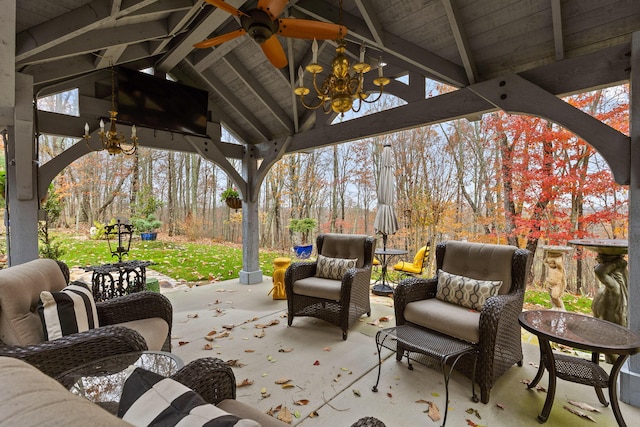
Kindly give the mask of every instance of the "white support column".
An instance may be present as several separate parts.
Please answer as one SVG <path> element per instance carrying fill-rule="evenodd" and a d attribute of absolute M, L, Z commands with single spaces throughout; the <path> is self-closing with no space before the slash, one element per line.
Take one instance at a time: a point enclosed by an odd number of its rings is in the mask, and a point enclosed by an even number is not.
<path fill-rule="evenodd" d="M 8 213 L 7 217 L 9 265 L 17 265 L 38 258 L 38 210 L 39 206 L 37 194 L 37 170 L 34 140 L 33 113 L 33 78 L 28 75 L 16 73 L 15 77 L 16 99 L 14 119 L 14 125 L 8 127 L 7 155 L 7 185 Z"/>
<path fill-rule="evenodd" d="M 246 144 L 246 151 L 242 162 L 243 176 L 246 183 L 246 192 L 244 195 L 242 211 L 243 215 L 242 222 L 243 266 L 239 274 L 240 283 L 249 285 L 254 284 L 261 283 L 263 279 L 262 272 L 259 265 L 259 221 L 258 196 L 259 192 L 257 176 L 258 167 L 255 152 L 256 148 Z"/>
<path fill-rule="evenodd" d="M 628 286 L 629 290 L 628 302 L 629 312 L 629 328 L 635 332 L 640 334 L 640 196 L 640 32 L 635 32 L 633 36 L 631 46 L 630 97 L 630 159 L 629 212 L 629 228 L 628 232 L 629 248 L 628 258 L 629 274 Z M 620 373 L 620 400 L 631 405 L 640 406 L 640 355 L 631 356 Z"/>

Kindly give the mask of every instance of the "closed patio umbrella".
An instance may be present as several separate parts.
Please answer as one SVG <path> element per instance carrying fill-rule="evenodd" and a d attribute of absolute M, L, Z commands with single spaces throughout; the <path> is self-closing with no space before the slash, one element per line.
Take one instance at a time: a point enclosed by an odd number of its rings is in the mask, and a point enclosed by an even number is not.
<path fill-rule="evenodd" d="M 383 249 L 386 250 L 387 237 L 396 233 L 399 229 L 398 222 L 394 207 L 395 203 L 395 184 L 391 144 L 385 144 L 383 148 L 377 192 L 378 198 L 378 206 L 374 224 L 374 229 L 376 233 L 382 234 L 383 238 Z"/>
<path fill-rule="evenodd" d="M 387 241 L 388 235 L 392 235 L 396 233 L 399 228 L 394 206 L 395 204 L 395 184 L 393 163 L 391 145 L 386 143 L 383 148 L 380 169 L 377 192 L 378 196 L 378 206 L 376 216 L 374 222 L 374 229 L 376 233 L 382 234 L 383 240 L 383 248 L 382 252 L 375 251 L 382 256 L 382 266 L 381 283 L 375 285 L 372 290 L 374 294 L 381 295 L 385 295 L 393 292 L 393 288 L 388 285 L 386 277 L 387 265 L 390 257 L 387 251 Z"/>

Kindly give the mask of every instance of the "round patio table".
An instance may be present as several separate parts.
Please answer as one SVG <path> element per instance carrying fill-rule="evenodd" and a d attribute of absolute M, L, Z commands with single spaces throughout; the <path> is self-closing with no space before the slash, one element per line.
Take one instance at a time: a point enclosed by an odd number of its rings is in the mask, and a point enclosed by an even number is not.
<path fill-rule="evenodd" d="M 619 408 L 617 393 L 617 378 L 623 364 L 629 356 L 640 352 L 640 336 L 628 329 L 617 324 L 581 314 L 552 310 L 533 310 L 522 312 L 519 317 L 519 322 L 523 328 L 537 336 L 539 342 L 541 357 L 538 371 L 534 379 L 529 383 L 528 388 L 534 388 L 541 379 L 546 368 L 549 373 L 549 381 L 546 400 L 538 419 L 542 424 L 547 421 L 554 401 L 556 384 L 556 377 L 573 382 L 593 386 L 601 404 L 608 406 L 601 388 L 609 388 L 609 396 L 613 413 L 619 426 L 626 426 Z M 550 345 L 551 341 L 571 347 L 593 352 L 591 361 L 573 356 L 553 353 Z M 599 365 L 599 353 L 618 356 L 608 375 Z"/>

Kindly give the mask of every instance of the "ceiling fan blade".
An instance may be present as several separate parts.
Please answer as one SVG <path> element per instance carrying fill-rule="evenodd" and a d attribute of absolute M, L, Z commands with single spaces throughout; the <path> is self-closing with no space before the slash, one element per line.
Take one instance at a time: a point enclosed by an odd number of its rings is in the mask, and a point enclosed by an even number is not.
<path fill-rule="evenodd" d="M 230 5 L 223 0 L 204 0 L 208 3 L 229 13 L 233 15 L 239 16 L 246 15 L 241 11 Z"/>
<path fill-rule="evenodd" d="M 260 45 L 265 55 L 273 65 L 277 68 L 281 68 L 285 67 L 288 63 L 284 50 L 277 37 L 273 35 L 263 43 Z"/>
<path fill-rule="evenodd" d="M 278 34 L 288 37 L 307 39 L 327 39 L 331 40 L 345 37 L 347 33 L 346 27 L 337 24 L 321 22 L 312 20 L 299 19 L 293 18 L 283 18 L 279 20 L 279 27 Z"/>
<path fill-rule="evenodd" d="M 271 20 L 275 20 L 282 12 L 286 6 L 289 0 L 258 0 L 257 8 L 265 12 L 270 16 Z"/>
<path fill-rule="evenodd" d="M 194 47 L 199 48 L 207 48 L 216 46 L 245 34 L 247 33 L 244 29 L 240 28 L 238 30 L 205 40 L 201 42 L 194 44 Z"/>

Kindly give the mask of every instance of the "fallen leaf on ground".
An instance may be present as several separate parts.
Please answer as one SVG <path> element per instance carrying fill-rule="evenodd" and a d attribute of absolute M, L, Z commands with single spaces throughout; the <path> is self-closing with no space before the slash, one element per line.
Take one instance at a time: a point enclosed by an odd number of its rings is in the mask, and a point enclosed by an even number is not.
<path fill-rule="evenodd" d="M 315 366 L 321 365 L 320 364 L 320 363 L 317 359 L 313 364 Z"/>
<path fill-rule="evenodd" d="M 214 335 L 218 333 L 217 330 L 213 329 L 215 330 L 212 330 L 205 335 L 211 336 Z"/>
<path fill-rule="evenodd" d="M 287 384 L 282 384 L 281 387 L 283 389 L 294 388 L 295 386 L 296 385 L 289 383 L 285 383 Z"/>
<path fill-rule="evenodd" d="M 255 351 L 252 349 L 245 349 L 244 352 L 247 353 L 252 353 Z"/>
<path fill-rule="evenodd" d="M 429 407 L 427 411 L 425 411 L 431 420 L 435 422 L 441 419 L 441 415 L 439 409 L 436 404 L 430 401 L 426 401 L 426 402 L 429 406 Z"/>
<path fill-rule="evenodd" d="M 352 390 L 354 395 L 358 397 L 361 397 L 361 393 L 360 390 L 356 389 L 354 389 Z"/>
<path fill-rule="evenodd" d="M 468 419 L 464 420 L 466 421 L 468 426 L 473 427 L 480 427 L 479 425 L 472 421 Z"/>
<path fill-rule="evenodd" d="M 482 419 L 479 413 L 476 409 L 472 408 L 470 408 L 466 410 L 466 413 L 471 414 L 475 414 L 475 415 L 478 419 Z"/>
<path fill-rule="evenodd" d="M 387 397 L 392 398 L 393 397 L 391 393 L 387 393 Z"/>
<path fill-rule="evenodd" d="M 209 341 L 213 341 L 214 339 L 214 337 L 210 335 L 208 335 L 204 337 L 205 339 Z"/>
<path fill-rule="evenodd" d="M 233 359 L 225 362 L 228 366 L 240 368 L 245 366 L 245 364 L 238 361 L 240 360 L 237 359 Z"/>
<path fill-rule="evenodd" d="M 267 389 L 268 388 L 264 387 L 260 390 L 261 394 L 265 394 L 267 393 Z"/>
<path fill-rule="evenodd" d="M 589 415 L 581 411 L 572 408 L 568 406 L 564 405 L 563 408 L 571 413 L 576 415 L 582 418 L 584 418 L 595 423 L 597 423 L 595 419 Z"/>
<path fill-rule="evenodd" d="M 213 348 L 212 344 L 206 343 L 203 348 L 205 350 L 212 350 Z"/>
<path fill-rule="evenodd" d="M 293 351 L 293 348 L 281 348 L 277 351 L 284 353 L 289 353 Z"/>
<path fill-rule="evenodd" d="M 284 384 L 290 382 L 291 380 L 287 378 L 281 378 L 277 380 L 276 379 L 275 384 Z"/>
<path fill-rule="evenodd" d="M 229 336 L 230 334 L 231 333 L 227 330 L 226 330 L 215 336 L 215 338 L 224 338 Z"/>
<path fill-rule="evenodd" d="M 238 383 L 237 386 L 238 387 L 248 386 L 253 384 L 253 381 L 248 379 L 245 379 Z"/>
<path fill-rule="evenodd" d="M 504 410 L 505 409 L 503 405 L 501 403 L 497 403 L 496 406 L 497 407 L 500 409 Z"/>
<path fill-rule="evenodd" d="M 547 390 L 545 388 L 539 385 L 537 386 L 536 387 L 536 391 L 541 392 L 545 392 L 546 394 Z"/>
<path fill-rule="evenodd" d="M 236 326 L 232 324 L 225 324 L 227 325 L 222 325 L 222 328 L 229 330 L 231 330 Z"/>
<path fill-rule="evenodd" d="M 254 337 L 259 338 L 263 338 L 265 336 L 265 332 L 266 331 L 262 330 L 259 332 L 254 333 Z"/>
<path fill-rule="evenodd" d="M 283 405 L 278 405 L 278 406 L 270 408 L 266 413 L 271 416 L 274 417 L 276 413 L 277 413 L 281 410 L 281 406 Z"/>
<path fill-rule="evenodd" d="M 330 347 L 324 347 L 323 350 L 324 351 L 328 352 L 331 351 L 332 348 Z"/>
<path fill-rule="evenodd" d="M 286 406 L 282 408 L 277 417 L 277 419 L 288 424 L 291 424 L 292 420 L 292 415 L 288 408 Z"/>
<path fill-rule="evenodd" d="M 197 314 L 189 314 L 188 313 L 187 318 L 197 318 L 200 316 Z"/>
<path fill-rule="evenodd" d="M 308 404 L 309 402 L 310 401 L 306 399 L 302 399 L 300 400 L 294 401 L 294 404 L 300 406 L 304 406 Z"/>
<path fill-rule="evenodd" d="M 313 411 L 309 414 L 309 418 L 314 418 L 319 416 L 320 415 L 316 412 L 318 411 Z"/>
<path fill-rule="evenodd" d="M 180 346 L 182 346 L 189 343 L 189 341 L 179 341 L 178 344 Z"/>
<path fill-rule="evenodd" d="M 569 403 L 572 405 L 584 410 L 592 412 L 598 413 L 602 412 L 600 410 L 586 403 L 582 402 L 572 401 L 570 399 Z"/>

